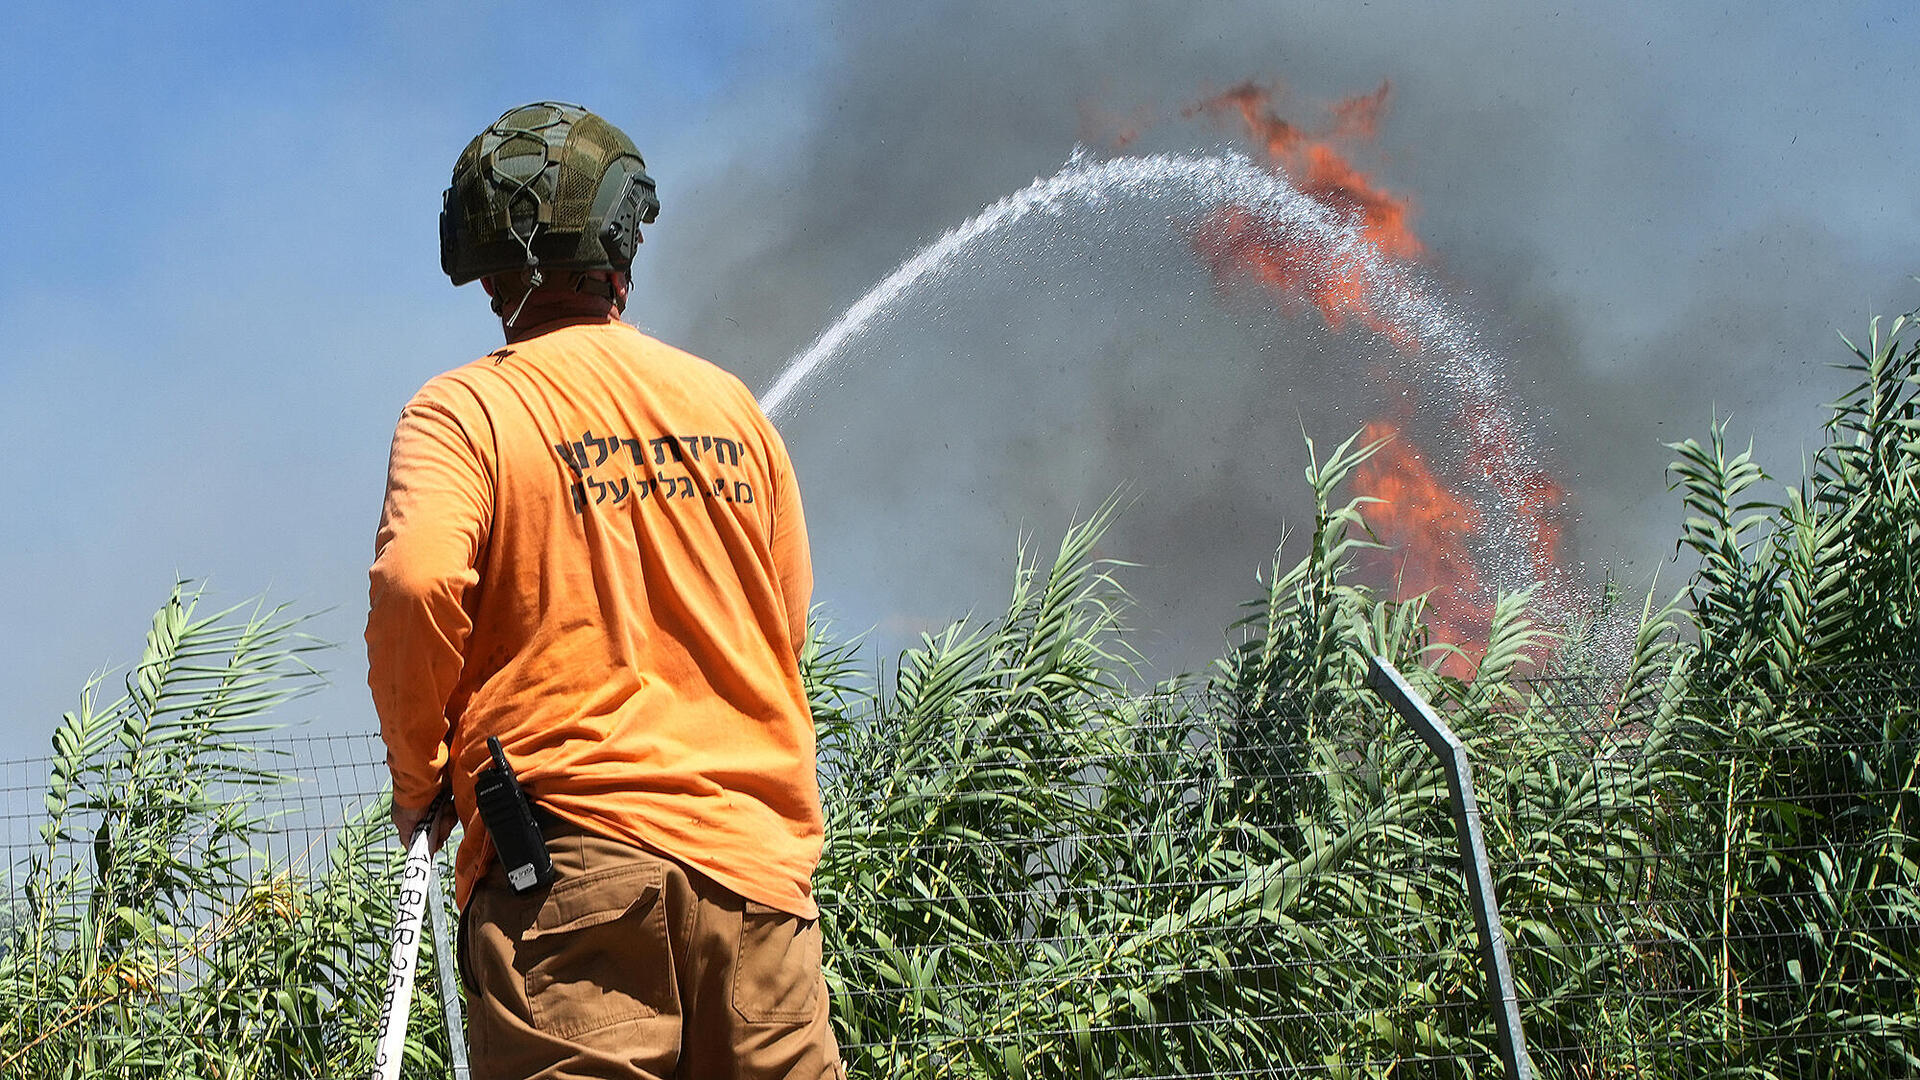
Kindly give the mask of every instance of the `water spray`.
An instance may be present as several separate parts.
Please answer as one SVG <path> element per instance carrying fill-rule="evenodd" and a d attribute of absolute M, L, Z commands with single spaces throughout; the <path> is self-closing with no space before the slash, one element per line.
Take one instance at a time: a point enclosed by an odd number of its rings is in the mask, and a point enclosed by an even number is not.
<path fill-rule="evenodd" d="M 826 370 L 841 352 L 921 286 L 938 280 L 985 244 L 989 253 L 1016 224 L 1029 217 L 1057 215 L 1078 207 L 1095 209 L 1120 196 L 1176 198 L 1197 206 L 1244 200 L 1313 223 L 1336 237 L 1340 224 L 1323 208 L 1243 155 L 1189 155 L 1167 154 L 1090 160 L 1078 149 L 1061 170 L 995 202 L 914 253 L 842 313 L 804 351 L 793 358 L 759 402 L 768 416 L 779 417 L 791 396 L 805 381 Z"/>
<path fill-rule="evenodd" d="M 1505 359 L 1481 340 L 1476 322 L 1407 262 L 1381 250 L 1362 223 L 1305 194 L 1284 176 L 1240 154 L 1159 154 L 1094 160 L 1078 149 L 1060 171 L 999 200 L 915 252 L 845 310 L 806 349 L 792 358 L 759 402 L 776 419 L 790 409 L 800 388 L 827 375 L 864 335 L 885 322 L 921 291 L 966 266 L 1000 254 L 1021 236 L 1015 226 L 1033 219 L 1102 212 L 1115 199 L 1173 200 L 1194 218 L 1224 207 L 1244 215 L 1255 233 L 1277 236 L 1313 257 L 1295 269 L 1308 287 L 1351 291 L 1350 303 L 1369 314 L 1366 323 L 1400 346 L 1401 371 L 1428 391 L 1420 407 L 1439 412 L 1457 444 L 1451 449 L 1465 465 L 1467 493 L 1479 513 L 1473 552 L 1489 588 L 1506 594 L 1544 583 L 1534 608 L 1556 623 L 1577 606 L 1566 572 L 1554 562 L 1542 523 L 1536 479 L 1545 474 L 1533 449 L 1532 424 L 1513 401 L 1505 376 Z"/>

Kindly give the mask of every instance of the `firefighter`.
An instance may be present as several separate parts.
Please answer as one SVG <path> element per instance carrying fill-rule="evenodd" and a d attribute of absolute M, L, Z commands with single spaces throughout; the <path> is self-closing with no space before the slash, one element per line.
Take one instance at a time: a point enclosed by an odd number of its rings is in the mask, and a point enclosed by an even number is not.
<path fill-rule="evenodd" d="M 821 969 L 821 935 L 810 881 L 823 841 L 813 725 L 799 670 L 812 583 L 808 543 L 794 471 L 783 442 L 739 379 L 622 321 L 640 231 L 658 212 L 655 184 L 631 140 L 605 119 L 576 105 L 543 101 L 508 110 L 459 155 L 441 215 L 441 265 L 456 286 L 480 280 L 505 331 L 504 347 L 430 380 L 405 406 L 396 425 L 372 572 L 367 630 L 369 681 L 392 771 L 395 824 L 405 838 L 446 786 L 465 830 L 455 863 L 474 1079 L 842 1076 Z M 510 874 L 494 854 L 525 838 L 492 835 L 475 798 L 476 777 L 490 766 L 489 737 L 498 738 L 552 866 L 551 875 Z"/>

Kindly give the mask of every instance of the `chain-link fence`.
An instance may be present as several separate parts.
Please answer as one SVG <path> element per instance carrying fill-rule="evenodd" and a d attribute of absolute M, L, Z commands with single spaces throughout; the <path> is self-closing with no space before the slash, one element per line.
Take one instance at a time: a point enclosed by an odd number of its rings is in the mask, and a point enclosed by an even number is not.
<path fill-rule="evenodd" d="M 1501 1076 L 1502 1070 L 1442 769 L 1405 723 L 1366 691 L 1305 691 L 1248 701 L 1204 695 L 1124 697 L 984 716 L 837 716 L 821 724 L 828 845 L 817 877 L 838 1032 L 853 1076 Z M 1496 694 L 1425 679 L 1422 684 L 1470 749 L 1525 1032 L 1538 1076 L 1920 1077 L 1920 913 L 1912 822 L 1916 811 L 1915 668 L 1818 673 L 1764 694 L 1745 683 L 1661 694 L 1592 680 L 1523 682 Z M 0 960 L 0 1077 L 345 1077 L 361 1075 L 370 1057 L 399 850 L 384 819 L 382 749 L 373 737 L 263 740 L 215 785 L 122 792 L 109 771 L 89 798 L 49 797 L 46 762 L 3 765 L 6 957 Z M 422 964 L 406 1076 L 448 1076 L 435 970 Z"/>

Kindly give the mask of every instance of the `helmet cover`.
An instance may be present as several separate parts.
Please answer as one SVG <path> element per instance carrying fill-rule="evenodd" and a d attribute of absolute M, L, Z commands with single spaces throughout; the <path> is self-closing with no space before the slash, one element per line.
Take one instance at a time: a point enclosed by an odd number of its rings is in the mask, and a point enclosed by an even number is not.
<path fill-rule="evenodd" d="M 628 271 L 640 237 L 639 225 L 655 221 L 659 206 L 655 186 L 634 143 L 615 126 L 581 106 L 557 102 L 536 102 L 510 109 L 467 145 L 454 167 L 451 183 L 444 194 L 440 223 L 442 268 L 456 286 L 505 271 Z"/>

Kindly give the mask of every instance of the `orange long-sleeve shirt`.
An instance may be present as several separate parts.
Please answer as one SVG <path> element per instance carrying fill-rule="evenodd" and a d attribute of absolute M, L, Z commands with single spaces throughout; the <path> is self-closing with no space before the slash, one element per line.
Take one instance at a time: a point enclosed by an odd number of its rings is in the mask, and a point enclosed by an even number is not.
<path fill-rule="evenodd" d="M 474 778 L 488 763 L 486 736 L 498 735 L 525 788 L 545 809 L 583 828 L 679 859 L 746 897 L 807 918 L 816 915 L 810 883 L 823 837 L 813 726 L 797 668 L 812 585 L 807 539 L 791 462 L 777 433 L 736 377 L 615 320 L 566 320 L 431 381 L 404 407 L 395 434 L 371 580 L 368 626 L 369 678 L 399 803 L 423 807 L 450 781 L 466 832 L 455 866 L 461 904 L 493 855 L 474 802 Z"/>

